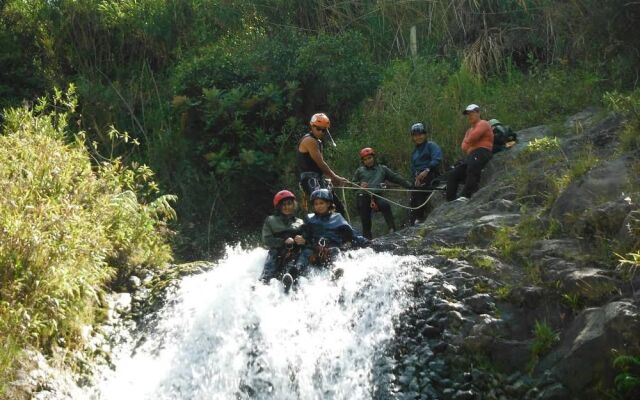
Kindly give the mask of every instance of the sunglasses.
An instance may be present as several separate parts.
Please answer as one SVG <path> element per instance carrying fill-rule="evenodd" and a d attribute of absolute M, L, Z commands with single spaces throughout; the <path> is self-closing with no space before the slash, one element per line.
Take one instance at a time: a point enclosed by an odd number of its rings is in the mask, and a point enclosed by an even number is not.
<path fill-rule="evenodd" d="M 323 132 L 327 132 L 327 128 L 322 128 L 315 126 L 312 127 L 319 131 Z"/>

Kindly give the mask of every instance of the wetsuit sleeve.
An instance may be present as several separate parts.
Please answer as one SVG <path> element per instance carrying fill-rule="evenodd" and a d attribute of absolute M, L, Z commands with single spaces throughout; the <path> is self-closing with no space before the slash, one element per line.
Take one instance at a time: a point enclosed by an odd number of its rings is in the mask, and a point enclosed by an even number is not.
<path fill-rule="evenodd" d="M 429 144 L 431 156 L 431 160 L 428 167 L 431 171 L 432 170 L 438 167 L 442 161 L 443 155 L 441 148 L 436 143 L 430 142 Z"/>
<path fill-rule="evenodd" d="M 398 184 L 406 188 L 411 188 L 412 184 L 406 179 L 400 175 L 400 174 L 393 171 L 389 168 L 387 166 L 383 166 L 383 168 L 385 175 L 385 180 Z"/>
<path fill-rule="evenodd" d="M 282 247 L 284 244 L 284 239 L 275 236 L 271 228 L 271 217 L 268 217 L 265 221 L 263 225 L 262 232 L 262 239 L 263 243 L 267 248 L 272 249 Z"/>
<path fill-rule="evenodd" d="M 359 184 L 360 184 L 361 180 L 361 171 L 359 167 L 355 172 L 353 176 L 352 182 Z"/>

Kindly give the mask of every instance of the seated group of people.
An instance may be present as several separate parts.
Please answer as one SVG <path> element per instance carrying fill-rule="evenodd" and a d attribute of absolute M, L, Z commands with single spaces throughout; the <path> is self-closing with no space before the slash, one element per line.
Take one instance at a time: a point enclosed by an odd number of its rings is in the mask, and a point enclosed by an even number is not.
<path fill-rule="evenodd" d="M 324 113 L 312 115 L 310 122 L 310 130 L 298 143 L 297 152 L 300 186 L 309 197 L 313 212 L 304 222 L 296 216 L 296 197 L 291 191 L 285 190 L 278 192 L 273 199 L 275 213 L 267 218 L 264 224 L 262 234 L 264 244 L 270 249 L 261 279 L 266 282 L 275 277 L 281 276 L 287 290 L 299 275 L 304 274 L 310 264 L 329 265 L 339 252 L 339 248 L 348 242 L 358 246 L 366 245 L 372 237 L 371 218 L 373 211 L 381 211 L 390 231 L 395 231 L 396 227 L 389 202 L 373 194 L 380 193 L 388 181 L 412 190 L 410 204 L 410 219 L 412 224 L 422 221 L 427 208 L 427 199 L 433 189 L 432 184 L 439 175 L 443 156 L 440 146 L 426 138 L 430 131 L 426 123 L 420 122 L 411 125 L 410 132 L 415 148 L 411 155 L 411 171 L 413 182 L 406 179 L 386 166 L 377 163 L 374 149 L 365 146 L 359 153 L 362 164 L 356 171 L 352 182 L 333 172 L 323 158 L 323 139 L 327 138 L 335 145 L 329 132 L 330 120 Z M 446 197 L 448 201 L 469 199 L 479 186 L 481 172 L 492 156 L 494 134 L 488 122 L 480 118 L 480 107 L 471 103 L 463 112 L 470 124 L 461 145 L 465 158 L 457 163 L 447 174 Z M 361 188 L 357 195 L 357 206 L 362 222 L 363 236 L 359 235 L 342 216 L 345 208 L 331 190 L 330 183 L 337 186 L 353 183 Z M 333 270 L 333 277 L 341 275 L 342 270 Z M 458 194 L 460 183 L 465 183 L 459 196 Z"/>

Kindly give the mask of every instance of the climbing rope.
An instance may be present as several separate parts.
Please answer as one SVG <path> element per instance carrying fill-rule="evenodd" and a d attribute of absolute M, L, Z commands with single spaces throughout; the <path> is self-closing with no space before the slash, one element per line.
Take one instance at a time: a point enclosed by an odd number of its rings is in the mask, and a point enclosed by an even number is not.
<path fill-rule="evenodd" d="M 431 192 L 425 201 L 420 205 L 416 207 L 412 207 L 403 205 L 388 198 L 373 192 L 370 190 L 355 183 L 351 181 L 347 180 L 348 183 L 355 187 L 344 187 L 344 189 L 361 190 L 373 196 L 380 198 L 389 202 L 390 203 L 405 209 L 412 210 L 416 210 L 421 208 L 427 205 L 430 200 L 435 192 L 435 190 L 430 190 Z M 376 191 L 381 190 L 406 191 L 404 192 L 420 192 L 424 190 L 397 189 L 377 189 L 376 187 Z"/>

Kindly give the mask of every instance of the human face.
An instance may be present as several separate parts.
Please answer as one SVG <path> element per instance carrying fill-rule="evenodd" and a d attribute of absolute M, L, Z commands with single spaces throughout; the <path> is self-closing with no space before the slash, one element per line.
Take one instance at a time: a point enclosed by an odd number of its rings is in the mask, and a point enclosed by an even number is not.
<path fill-rule="evenodd" d="M 315 199 L 313 203 L 314 212 L 321 215 L 327 214 L 329 212 L 330 204 L 330 203 L 322 199 Z"/>
<path fill-rule="evenodd" d="M 412 135 L 412 139 L 416 145 L 419 145 L 425 142 L 426 140 L 427 135 L 424 133 L 415 133 L 413 134 Z"/>
<path fill-rule="evenodd" d="M 476 111 L 473 111 L 471 112 L 466 113 L 467 119 L 470 125 L 475 125 L 480 119 L 480 113 Z"/>
<path fill-rule="evenodd" d="M 375 159 L 373 155 L 367 155 L 361 159 L 363 163 L 366 167 L 371 167 L 374 165 L 375 161 Z"/>
<path fill-rule="evenodd" d="M 291 198 L 286 199 L 282 200 L 280 207 L 281 213 L 287 216 L 290 216 L 294 214 L 296 209 L 296 201 Z"/>
<path fill-rule="evenodd" d="M 314 136 L 319 139 L 322 139 L 325 135 L 327 131 L 327 129 L 326 128 L 322 128 L 311 125 L 311 131 Z"/>

